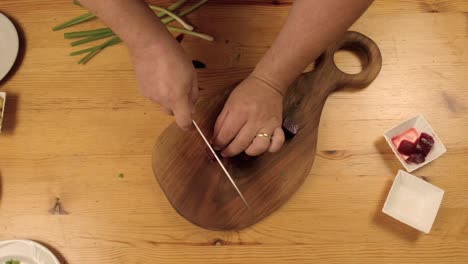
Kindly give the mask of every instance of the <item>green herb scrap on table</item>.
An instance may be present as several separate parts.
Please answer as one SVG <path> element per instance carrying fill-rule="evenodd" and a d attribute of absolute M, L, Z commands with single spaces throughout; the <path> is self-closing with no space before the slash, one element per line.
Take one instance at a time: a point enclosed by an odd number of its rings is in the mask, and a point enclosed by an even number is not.
<path fill-rule="evenodd" d="M 185 22 L 182 17 L 189 14 L 197 9 L 207 2 L 209 0 L 202 0 L 188 7 L 177 12 L 177 10 L 187 2 L 187 0 L 179 0 L 166 8 L 164 8 L 149 4 L 148 5 L 155 13 L 156 16 L 161 19 L 161 21 L 169 31 L 190 35 L 209 41 L 213 41 L 213 37 L 205 34 L 194 31 L 194 27 Z M 80 64 L 84 64 L 101 51 L 107 48 L 120 43 L 121 39 L 109 28 L 100 28 L 94 30 L 80 31 L 64 33 L 64 37 L 67 39 L 78 39 L 70 43 L 72 47 L 99 40 L 103 39 L 107 39 L 106 41 L 95 46 L 70 53 L 71 56 L 75 56 L 85 54 L 78 62 Z M 97 17 L 92 13 L 89 12 L 80 16 L 76 17 L 53 28 L 54 32 L 63 29 L 95 19 Z M 173 21 L 176 21 L 184 28 L 167 25 Z M 80 5 L 78 1 L 75 0 L 73 4 Z"/>
<path fill-rule="evenodd" d="M 21 264 L 20 261 L 16 260 L 12 260 L 14 259 L 10 260 L 8 260 L 8 261 L 4 263 L 6 264 Z"/>

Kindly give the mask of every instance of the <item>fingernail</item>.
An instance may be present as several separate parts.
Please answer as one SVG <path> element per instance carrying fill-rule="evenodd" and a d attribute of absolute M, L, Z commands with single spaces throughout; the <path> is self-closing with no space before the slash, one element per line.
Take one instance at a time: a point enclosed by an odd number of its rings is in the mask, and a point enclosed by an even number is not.
<path fill-rule="evenodd" d="M 217 151 L 221 150 L 222 149 L 218 146 L 213 146 L 213 149 Z"/>
<path fill-rule="evenodd" d="M 228 156 L 223 152 L 221 152 L 221 156 L 226 158 Z"/>

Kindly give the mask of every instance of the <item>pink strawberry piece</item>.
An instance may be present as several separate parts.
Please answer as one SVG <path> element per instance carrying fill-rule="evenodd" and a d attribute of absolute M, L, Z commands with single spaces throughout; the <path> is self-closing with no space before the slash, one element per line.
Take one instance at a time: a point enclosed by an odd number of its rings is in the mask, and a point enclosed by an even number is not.
<path fill-rule="evenodd" d="M 392 138 L 392 143 L 393 141 L 394 146 L 398 148 L 401 142 L 401 141 L 406 140 L 415 144 L 418 141 L 419 135 L 415 128 L 410 128 L 404 132 Z"/>
<path fill-rule="evenodd" d="M 424 162 L 425 160 L 425 156 L 421 153 L 412 153 L 406 160 L 407 162 L 416 164 L 420 164 Z"/>
<path fill-rule="evenodd" d="M 416 144 L 411 142 L 407 140 L 402 140 L 399 145 L 398 148 L 398 152 L 404 155 L 408 155 L 408 156 L 416 152 Z"/>

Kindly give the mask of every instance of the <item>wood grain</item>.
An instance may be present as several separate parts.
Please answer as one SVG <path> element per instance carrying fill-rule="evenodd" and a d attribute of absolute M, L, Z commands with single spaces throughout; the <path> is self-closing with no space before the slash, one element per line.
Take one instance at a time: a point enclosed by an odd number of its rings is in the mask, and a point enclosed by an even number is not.
<path fill-rule="evenodd" d="M 383 56 L 383 66 L 380 75 L 367 89 L 357 91 L 342 91 L 332 94 L 327 101 L 320 122 L 316 158 L 311 172 L 298 192 L 278 211 L 257 225 L 239 232 L 217 232 L 200 229 L 184 220 L 170 206 L 153 175 L 151 164 L 152 149 L 157 138 L 173 120 L 140 96 L 126 49 L 121 45 L 105 51 L 85 66 L 76 65 L 76 59 L 66 55 L 73 50 L 61 34 L 50 30 L 55 25 L 83 12 L 66 0 L 0 0 L 0 10 L 13 18 L 22 32 L 22 57 L 10 79 L 0 82 L 0 89 L 9 95 L 0 142 L 0 239 L 27 238 L 43 242 L 54 248 L 67 263 L 385 263 L 468 263 L 468 176 L 468 143 L 465 138 L 468 133 L 468 51 L 468 2 L 463 0 L 377 0 L 352 28 L 370 37 L 378 44 Z M 284 20 L 291 2 L 255 1 L 213 0 L 188 18 L 199 30 L 216 36 L 216 43 L 207 43 L 187 36 L 182 43 L 192 57 L 205 63 L 207 68 L 199 71 L 200 86 L 203 90 L 224 88 L 247 75 L 271 43 Z M 382 214 L 381 209 L 392 180 L 401 166 L 382 138 L 383 132 L 397 123 L 418 113 L 424 114 L 449 150 L 445 155 L 414 173 L 447 191 L 430 235 L 423 235 Z M 47 211 L 54 206 L 55 196 L 60 198 L 69 215 L 52 215 Z M 345 70 L 357 69 L 351 56 L 339 56 L 336 64 Z M 76 28 L 87 29 L 103 26 L 97 21 Z"/>

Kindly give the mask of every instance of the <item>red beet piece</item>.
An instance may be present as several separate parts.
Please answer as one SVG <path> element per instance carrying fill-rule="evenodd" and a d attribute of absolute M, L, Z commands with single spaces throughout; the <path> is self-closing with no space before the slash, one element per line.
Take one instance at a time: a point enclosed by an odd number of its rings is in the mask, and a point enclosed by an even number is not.
<path fill-rule="evenodd" d="M 416 144 L 413 143 L 407 140 L 402 140 L 399 145 L 398 147 L 398 151 L 399 153 L 404 155 L 408 155 L 408 156 L 416 152 Z"/>
<path fill-rule="evenodd" d="M 435 142 L 432 136 L 431 136 L 426 133 L 421 133 L 421 134 L 416 145 L 416 151 L 426 157 L 431 150 Z"/>
<path fill-rule="evenodd" d="M 412 153 L 406 160 L 407 162 L 416 164 L 420 164 L 424 162 L 425 160 L 425 156 L 421 153 Z"/>

